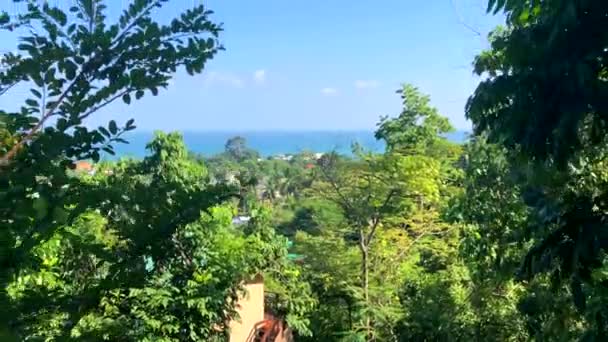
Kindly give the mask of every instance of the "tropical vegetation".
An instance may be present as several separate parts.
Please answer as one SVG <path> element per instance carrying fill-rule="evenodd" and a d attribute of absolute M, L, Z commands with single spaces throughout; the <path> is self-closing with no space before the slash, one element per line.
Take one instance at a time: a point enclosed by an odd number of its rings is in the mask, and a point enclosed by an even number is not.
<path fill-rule="evenodd" d="M 229 322 L 238 318 L 236 302 L 245 292 L 244 283 L 262 273 L 269 294 L 267 308 L 284 321 L 299 341 L 600 341 L 608 339 L 608 151 L 606 142 L 608 102 L 608 2 L 593 0 L 488 0 L 488 12 L 504 12 L 507 22 L 489 35 L 490 48 L 476 56 L 472 68 L 482 79 L 464 110 L 475 130 L 463 145 L 445 138 L 453 127 L 418 87 L 406 83 L 396 92 L 402 102 L 402 112 L 381 118 L 374 135 L 387 146 L 383 152 L 368 151 L 354 143 L 351 154 L 303 152 L 284 159 L 262 156 L 241 137 L 230 138 L 223 153 L 207 157 L 189 152 L 180 133 L 155 133 L 144 159 L 103 159 L 114 154 L 114 145 L 128 142 L 126 133 L 136 128 L 132 119 L 91 128 L 86 120 L 113 101 L 121 101 L 135 108 L 142 97 L 160 95 L 179 68 L 195 76 L 221 51 L 222 26 L 212 20 L 212 12 L 200 4 L 161 25 L 153 17 L 168 0 L 134 0 L 115 22 L 108 20 L 102 0 L 77 0 L 69 11 L 31 0 L 24 15 L 0 14 L 0 28 L 20 37 L 16 52 L 4 53 L 0 70 L 0 96 L 7 96 L 15 86 L 30 89 L 20 108 L 0 110 L 0 341 L 224 341 L 230 333 Z M 95 172 L 81 172 L 76 166 L 81 159 L 93 162 Z M 233 218 L 247 216 L 246 224 L 235 224 Z"/>

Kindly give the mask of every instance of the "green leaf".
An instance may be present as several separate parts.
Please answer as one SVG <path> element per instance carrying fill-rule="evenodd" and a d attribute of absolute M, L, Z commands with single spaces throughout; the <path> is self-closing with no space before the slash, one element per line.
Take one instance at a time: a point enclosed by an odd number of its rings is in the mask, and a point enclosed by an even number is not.
<path fill-rule="evenodd" d="M 128 94 L 124 94 L 122 98 L 122 99 L 126 104 L 130 104 L 131 100 L 130 95 Z"/>
<path fill-rule="evenodd" d="M 38 87 L 42 87 L 44 84 L 44 82 L 41 76 L 37 73 L 34 73 L 30 76 L 34 82 Z"/>
<path fill-rule="evenodd" d="M 530 14 L 529 8 L 528 10 L 527 8 L 523 10 L 519 17 L 519 20 L 522 24 L 527 22 L 529 18 Z"/>
<path fill-rule="evenodd" d="M 488 2 L 488 6 L 486 10 L 487 13 L 490 13 L 493 9 L 496 2 L 496 0 L 489 0 Z"/>
<path fill-rule="evenodd" d="M 135 95 L 136 99 L 138 100 L 143 97 L 144 93 L 144 91 L 142 90 L 138 90 Z"/>
<path fill-rule="evenodd" d="M 98 130 L 105 136 L 109 138 L 111 135 L 109 131 L 104 127 L 103 126 L 99 126 Z"/>
<path fill-rule="evenodd" d="M 39 98 L 43 97 L 42 96 L 42 94 L 37 90 L 32 88 L 31 90 L 30 88 L 30 90 L 34 96 L 38 97 Z"/>
<path fill-rule="evenodd" d="M 116 122 L 113 120 L 112 119 L 109 123 L 109 131 L 114 135 L 116 134 L 118 130 Z"/>
<path fill-rule="evenodd" d="M 493 13 L 495 15 L 501 10 L 502 10 L 505 4 L 506 0 L 496 0 L 496 6 Z"/>
<path fill-rule="evenodd" d="M 132 118 L 128 120 L 126 124 L 126 127 L 130 127 L 133 126 L 134 122 L 134 119 Z"/>
<path fill-rule="evenodd" d="M 33 207 L 35 211 L 35 217 L 38 219 L 42 219 L 47 216 L 48 210 L 48 201 L 43 197 L 39 197 L 33 200 Z"/>
<path fill-rule="evenodd" d="M 45 73 L 44 78 L 45 82 L 53 82 L 55 79 L 55 69 L 53 68 L 49 68 Z"/>
<path fill-rule="evenodd" d="M 68 220 L 69 216 L 67 211 L 64 209 L 59 207 L 55 207 L 53 211 L 53 219 L 59 224 L 65 224 Z"/>
<path fill-rule="evenodd" d="M 68 27 L 67 32 L 67 34 L 70 35 L 72 35 L 76 29 L 76 24 L 72 24 Z"/>
<path fill-rule="evenodd" d="M 10 17 L 6 12 L 2 12 L 1 14 L 0 12 L 0 25 L 2 25 L 6 24 L 10 21 Z"/>
<path fill-rule="evenodd" d="M 67 80 L 72 80 L 76 77 L 76 73 L 77 67 L 71 60 L 67 60 L 65 64 L 65 69 L 66 77 L 69 79 Z"/>
<path fill-rule="evenodd" d="M 48 15 L 52 17 L 54 19 L 62 26 L 64 26 L 66 24 L 67 20 L 66 14 L 57 8 L 52 8 L 47 11 Z"/>
<path fill-rule="evenodd" d="M 27 44 L 19 44 L 17 47 L 19 50 L 28 52 L 31 56 L 36 50 L 36 49 L 33 45 Z"/>
<path fill-rule="evenodd" d="M 35 100 L 31 99 L 27 99 L 25 102 L 28 106 L 35 107 L 39 107 L 39 103 Z"/>
<path fill-rule="evenodd" d="M 68 126 L 68 122 L 67 121 L 65 118 L 59 118 L 56 125 L 58 130 L 60 131 L 64 131 L 66 130 Z"/>
<path fill-rule="evenodd" d="M 106 152 L 111 155 L 115 155 L 115 154 L 114 150 L 110 147 L 102 147 L 102 150 Z"/>

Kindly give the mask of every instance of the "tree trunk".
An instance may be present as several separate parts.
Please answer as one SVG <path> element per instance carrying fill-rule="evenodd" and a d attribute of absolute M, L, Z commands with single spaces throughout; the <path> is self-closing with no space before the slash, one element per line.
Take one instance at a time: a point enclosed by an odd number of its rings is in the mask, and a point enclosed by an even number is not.
<path fill-rule="evenodd" d="M 369 304 L 369 269 L 368 250 L 366 245 L 362 250 L 362 287 L 364 291 L 364 299 L 366 304 Z"/>
<path fill-rule="evenodd" d="M 361 264 L 362 270 L 361 279 L 365 305 L 367 310 L 370 304 L 369 299 L 369 252 L 368 245 L 365 240 L 365 235 L 362 229 L 360 235 L 359 248 L 360 246 L 362 260 Z M 371 323 L 369 315 L 366 315 L 365 320 L 366 340 L 369 340 L 371 337 Z"/>

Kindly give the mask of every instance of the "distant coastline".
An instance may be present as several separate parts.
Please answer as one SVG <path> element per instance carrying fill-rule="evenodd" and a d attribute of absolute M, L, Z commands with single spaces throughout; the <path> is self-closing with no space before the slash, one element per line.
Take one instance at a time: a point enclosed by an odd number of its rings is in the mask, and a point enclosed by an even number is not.
<path fill-rule="evenodd" d="M 245 138 L 249 147 L 256 150 L 264 157 L 289 154 L 295 154 L 303 151 L 316 152 L 327 152 L 334 151 L 344 154 L 351 154 L 351 144 L 356 142 L 368 150 L 375 152 L 380 152 L 384 150 L 384 143 L 375 139 L 373 131 L 236 131 L 182 131 L 186 145 L 193 152 L 208 156 L 223 152 L 226 141 L 230 138 L 236 136 L 241 136 Z M 124 136 L 129 144 L 115 144 L 116 157 L 106 155 L 104 159 L 111 159 L 123 157 L 143 158 L 146 154 L 145 145 L 153 138 L 153 131 L 136 131 Z M 469 132 L 462 130 L 447 134 L 446 137 L 451 141 L 459 143 L 466 141 Z"/>

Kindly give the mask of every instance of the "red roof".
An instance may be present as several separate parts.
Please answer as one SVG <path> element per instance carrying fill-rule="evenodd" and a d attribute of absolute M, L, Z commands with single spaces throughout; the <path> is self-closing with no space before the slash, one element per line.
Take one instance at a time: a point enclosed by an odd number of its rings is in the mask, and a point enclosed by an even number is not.
<path fill-rule="evenodd" d="M 75 170 L 78 171 L 89 171 L 93 170 L 93 166 L 90 162 L 86 161 L 78 161 L 76 162 L 75 163 Z"/>

